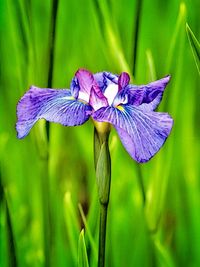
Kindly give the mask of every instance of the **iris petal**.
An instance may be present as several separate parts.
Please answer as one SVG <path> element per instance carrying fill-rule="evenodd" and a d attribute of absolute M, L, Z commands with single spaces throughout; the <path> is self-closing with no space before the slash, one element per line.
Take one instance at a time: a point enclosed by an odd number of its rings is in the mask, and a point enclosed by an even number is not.
<path fill-rule="evenodd" d="M 166 77 L 148 84 L 139 86 L 133 85 L 128 85 L 126 89 L 125 89 L 127 94 L 128 92 L 129 99 L 129 103 L 130 103 L 136 106 L 140 106 L 143 110 L 148 111 L 152 111 L 156 109 L 162 99 L 163 94 L 164 90 L 170 79 L 170 76 L 166 76 Z"/>
<path fill-rule="evenodd" d="M 122 72 L 119 77 L 118 82 L 119 91 L 124 88 L 129 84 L 130 78 L 129 74 L 125 72 Z"/>
<path fill-rule="evenodd" d="M 118 85 L 117 85 L 114 83 L 110 84 L 109 84 L 104 92 L 104 94 L 107 99 L 110 106 L 112 105 L 115 98 L 118 93 Z"/>
<path fill-rule="evenodd" d="M 95 81 L 92 73 L 87 70 L 83 69 L 79 69 L 76 73 L 75 76 L 78 82 L 79 86 L 79 93 L 78 98 L 83 100 L 89 103 L 89 102 L 90 93 L 93 85 L 94 87 L 96 83 Z"/>
<path fill-rule="evenodd" d="M 144 113 L 141 109 L 128 104 L 126 105 L 121 105 L 116 108 L 112 107 L 102 108 L 98 110 L 93 114 L 93 118 L 98 121 L 103 122 L 108 122 L 114 125 L 125 148 L 132 158 L 136 160 L 137 162 L 142 163 L 147 161 L 153 157 L 157 153 L 164 143 L 170 132 L 173 124 L 173 119 L 166 113 L 153 112 Z"/>
<path fill-rule="evenodd" d="M 90 95 L 89 103 L 93 108 L 95 110 L 99 109 L 99 108 L 108 106 L 108 102 L 106 98 L 103 94 L 99 87 L 97 86 L 93 86 L 95 87 L 92 87 Z"/>
<path fill-rule="evenodd" d="M 115 83 L 113 84 L 118 84 L 118 77 L 120 76 L 111 73 L 109 72 L 101 72 L 94 74 L 94 78 L 102 92 L 104 93 L 104 92 L 109 85 Z"/>
<path fill-rule="evenodd" d="M 72 96 L 70 91 L 68 90 L 43 89 L 32 86 L 30 90 L 24 95 L 18 103 L 17 108 L 17 114 L 18 120 L 16 124 L 17 134 L 18 132 L 18 138 L 22 138 L 26 136 L 37 121 L 38 120 L 43 118 L 51 122 L 59 123 L 65 126 L 71 126 L 80 125 L 89 119 L 90 113 L 92 108 L 90 106 L 78 101 Z"/>
<path fill-rule="evenodd" d="M 71 94 L 76 100 L 78 97 L 80 88 L 78 80 L 76 77 L 74 77 L 71 82 L 70 88 Z"/>

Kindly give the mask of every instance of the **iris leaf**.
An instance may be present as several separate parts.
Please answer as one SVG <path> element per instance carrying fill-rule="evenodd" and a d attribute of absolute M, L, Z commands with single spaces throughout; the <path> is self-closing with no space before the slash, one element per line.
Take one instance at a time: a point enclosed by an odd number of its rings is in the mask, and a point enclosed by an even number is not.
<path fill-rule="evenodd" d="M 89 267 L 87 253 L 85 241 L 84 234 L 84 230 L 83 228 L 79 236 L 79 240 L 78 253 L 78 267 Z"/>
<path fill-rule="evenodd" d="M 188 37 L 190 45 L 194 59 L 199 75 L 200 73 L 200 45 L 198 41 L 188 24 L 186 22 L 186 30 Z"/>

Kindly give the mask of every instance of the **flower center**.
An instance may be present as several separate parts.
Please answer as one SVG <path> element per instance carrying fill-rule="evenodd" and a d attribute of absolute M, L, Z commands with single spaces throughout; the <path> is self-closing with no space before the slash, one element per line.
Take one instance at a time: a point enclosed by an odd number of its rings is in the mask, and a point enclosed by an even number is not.
<path fill-rule="evenodd" d="M 109 85 L 108 86 L 105 91 L 104 94 L 105 97 L 107 98 L 109 105 L 112 105 L 114 99 L 118 92 L 118 85 L 113 83 Z"/>
<path fill-rule="evenodd" d="M 79 92 L 78 99 L 81 100 L 86 101 L 84 102 L 89 103 L 89 95 L 87 93 L 80 91 Z"/>

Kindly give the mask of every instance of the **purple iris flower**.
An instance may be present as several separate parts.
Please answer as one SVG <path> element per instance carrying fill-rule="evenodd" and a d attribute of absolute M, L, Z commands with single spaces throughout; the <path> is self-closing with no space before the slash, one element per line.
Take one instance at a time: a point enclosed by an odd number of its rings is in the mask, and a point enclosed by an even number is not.
<path fill-rule="evenodd" d="M 168 113 L 156 112 L 154 111 L 160 103 L 165 88 L 170 79 L 170 75 L 149 84 L 138 86 L 129 84 L 130 78 L 128 74 L 124 72 L 119 75 L 115 75 L 108 72 L 102 72 L 93 74 L 84 69 L 79 69 L 72 80 L 70 90 L 66 89 L 43 89 L 32 86 L 21 99 L 17 106 L 17 114 L 18 120 L 16 126 L 18 138 L 24 138 L 39 119 L 45 119 L 51 122 L 59 123 L 65 126 L 74 126 L 84 124 L 90 117 L 99 122 L 106 122 L 111 124 L 115 127 L 123 145 L 132 158 L 141 163 L 147 161 L 157 153 L 164 143 L 172 128 L 173 120 Z"/>

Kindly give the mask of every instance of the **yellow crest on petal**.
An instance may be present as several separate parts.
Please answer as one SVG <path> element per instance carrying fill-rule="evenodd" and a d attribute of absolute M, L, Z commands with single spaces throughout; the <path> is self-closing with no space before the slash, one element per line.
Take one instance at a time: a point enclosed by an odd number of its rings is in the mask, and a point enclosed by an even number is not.
<path fill-rule="evenodd" d="M 124 107 L 120 105 L 119 104 L 116 108 L 120 110 L 120 111 L 124 111 Z"/>

